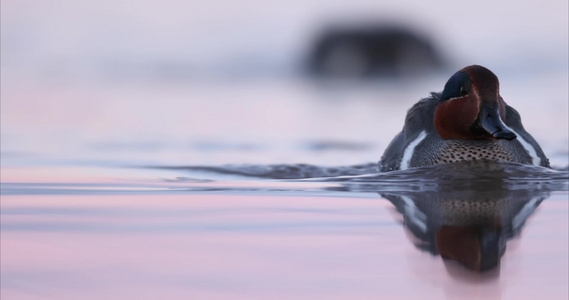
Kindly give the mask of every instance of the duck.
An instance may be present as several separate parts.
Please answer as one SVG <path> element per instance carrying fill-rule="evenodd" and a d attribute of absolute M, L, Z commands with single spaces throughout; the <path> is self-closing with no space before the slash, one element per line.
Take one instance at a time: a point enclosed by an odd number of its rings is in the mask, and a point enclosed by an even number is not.
<path fill-rule="evenodd" d="M 402 131 L 396 135 L 387 147 L 379 162 L 380 173 L 412 168 L 474 160 L 504 161 L 550 168 L 549 161 L 537 142 L 523 127 L 520 115 L 514 108 L 508 105 L 500 95 L 498 78 L 491 70 L 479 65 L 470 65 L 456 72 L 446 83 L 442 92 L 432 92 L 429 97 L 421 99 L 408 110 Z"/>

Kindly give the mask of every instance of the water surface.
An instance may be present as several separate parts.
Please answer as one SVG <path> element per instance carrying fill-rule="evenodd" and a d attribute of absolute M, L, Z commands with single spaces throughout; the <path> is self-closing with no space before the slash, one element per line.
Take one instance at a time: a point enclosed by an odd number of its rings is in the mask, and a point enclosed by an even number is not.
<path fill-rule="evenodd" d="M 566 299 L 568 274 L 568 173 L 512 164 L 488 163 L 429 167 L 382 174 L 369 173 L 360 166 L 352 167 L 348 173 L 360 170 L 362 174 L 314 178 L 299 175 L 294 179 L 280 179 L 287 166 L 225 167 L 210 168 L 145 169 L 79 168 L 48 167 L 44 168 L 5 168 L 3 172 L 2 201 L 2 295 L 11 299 L 151 299 L 160 298 L 256 299 L 369 298 L 408 299 L 417 297 L 459 299 L 506 299 L 547 297 L 551 299 Z M 433 235 L 443 224 L 457 226 L 494 226 L 500 223 L 499 240 L 506 250 L 499 265 L 485 272 L 474 271 L 455 261 L 440 258 Z M 42 182 L 46 174 L 55 174 L 58 182 Z M 490 209 L 477 207 L 481 203 L 491 204 Z M 292 172 L 304 166 L 289 165 Z"/>

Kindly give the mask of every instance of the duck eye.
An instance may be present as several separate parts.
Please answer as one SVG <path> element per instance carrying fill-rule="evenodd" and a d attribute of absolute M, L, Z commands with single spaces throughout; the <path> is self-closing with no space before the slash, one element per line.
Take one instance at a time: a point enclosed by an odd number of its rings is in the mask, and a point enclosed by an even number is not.
<path fill-rule="evenodd" d="M 460 95 L 463 96 L 467 95 L 468 94 L 464 86 L 460 86 L 459 91 Z"/>

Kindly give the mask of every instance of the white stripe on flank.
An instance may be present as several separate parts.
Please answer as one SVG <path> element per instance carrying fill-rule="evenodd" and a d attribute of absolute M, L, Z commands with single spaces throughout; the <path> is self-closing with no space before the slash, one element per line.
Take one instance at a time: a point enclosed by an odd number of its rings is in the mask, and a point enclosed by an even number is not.
<path fill-rule="evenodd" d="M 400 166 L 400 170 L 404 170 L 409 168 L 410 162 L 413 156 L 416 146 L 427 136 L 426 131 L 422 131 L 417 137 L 417 138 L 410 143 L 406 148 L 403 155 Z"/>
<path fill-rule="evenodd" d="M 537 202 L 541 199 L 538 197 L 534 197 L 536 198 L 533 198 L 525 204 L 522 208 L 514 217 L 512 223 L 514 231 L 515 232 L 519 229 L 526 219 L 534 212 L 537 207 Z"/>
<path fill-rule="evenodd" d="M 526 141 L 516 132 L 512 130 L 516 135 L 517 137 L 517 139 L 520 143 L 525 149 L 532 158 L 533 165 L 540 166 L 541 160 L 537 154 L 537 153 L 534 147 Z"/>
<path fill-rule="evenodd" d="M 421 211 L 419 209 L 414 203 L 408 196 L 401 196 L 401 198 L 405 205 L 404 210 L 405 210 L 405 214 L 409 219 L 410 222 L 413 223 L 424 233 L 427 231 L 427 226 L 426 224 L 427 216 Z"/>

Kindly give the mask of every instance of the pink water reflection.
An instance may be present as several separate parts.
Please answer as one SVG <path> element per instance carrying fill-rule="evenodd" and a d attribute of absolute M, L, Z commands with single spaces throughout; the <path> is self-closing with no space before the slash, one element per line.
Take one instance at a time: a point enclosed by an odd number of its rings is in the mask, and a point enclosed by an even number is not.
<path fill-rule="evenodd" d="M 415 249 L 393 217 L 390 204 L 380 199 L 227 195 L 97 196 L 2 196 L 2 298 L 11 299 L 204 299 L 370 299 L 443 299 L 566 299 L 568 274 L 567 193 L 560 193 L 542 203 L 538 212 L 529 220 L 521 238 L 510 242 L 499 273 L 476 274 Z M 34 208 L 38 211 L 23 216 L 12 212 L 23 207 Z M 54 207 L 64 211 L 52 211 Z"/>

